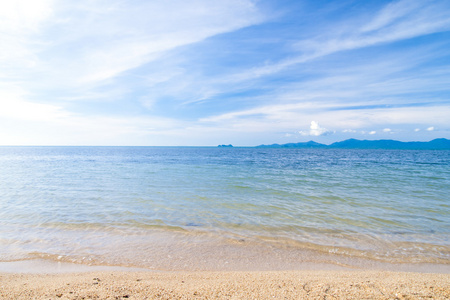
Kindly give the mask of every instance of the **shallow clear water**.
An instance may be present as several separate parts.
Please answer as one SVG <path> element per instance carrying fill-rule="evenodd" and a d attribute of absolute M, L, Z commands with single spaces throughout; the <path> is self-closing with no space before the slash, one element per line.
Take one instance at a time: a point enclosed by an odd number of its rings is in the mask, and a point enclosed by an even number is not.
<path fill-rule="evenodd" d="M 133 255 L 161 251 L 170 251 L 174 247 L 185 247 L 218 239 L 239 246 L 239 240 L 293 249 L 311 249 L 326 253 L 334 253 L 393 262 L 425 262 L 450 263 L 450 151 L 372 150 L 330 150 L 234 148 L 132 147 L 0 147 L 0 262 L 38 257 L 53 257 L 76 261 L 94 260 L 117 264 L 142 264 L 145 259 L 133 261 Z"/>

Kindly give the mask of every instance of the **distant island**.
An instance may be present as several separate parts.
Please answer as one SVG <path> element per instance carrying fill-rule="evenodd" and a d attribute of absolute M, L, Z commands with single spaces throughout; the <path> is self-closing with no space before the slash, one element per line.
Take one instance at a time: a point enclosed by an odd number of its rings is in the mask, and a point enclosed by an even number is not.
<path fill-rule="evenodd" d="M 264 145 L 255 146 L 258 148 L 291 148 L 314 149 L 394 149 L 417 150 L 450 150 L 450 139 L 440 138 L 427 142 L 404 142 L 393 140 L 364 140 L 350 139 L 339 142 L 336 142 L 329 145 L 321 144 L 313 141 L 296 143 L 295 143 Z"/>
<path fill-rule="evenodd" d="M 228 145 L 218 145 L 218 147 L 224 147 L 229 148 L 234 146 L 230 144 Z"/>

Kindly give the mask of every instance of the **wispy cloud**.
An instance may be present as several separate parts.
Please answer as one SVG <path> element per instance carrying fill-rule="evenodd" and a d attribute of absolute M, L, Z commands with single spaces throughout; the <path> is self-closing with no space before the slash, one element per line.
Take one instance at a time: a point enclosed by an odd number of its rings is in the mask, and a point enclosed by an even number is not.
<path fill-rule="evenodd" d="M 450 14 L 443 2 L 397 1 L 385 6 L 371 18 L 359 22 L 360 26 L 350 27 L 343 26 L 338 30 L 328 30 L 329 34 L 296 43 L 296 48 L 301 54 L 296 57 L 283 60 L 277 63 L 251 69 L 228 78 L 231 88 L 238 82 L 246 82 L 254 80 L 262 85 L 271 85 L 271 94 L 259 97 L 261 105 L 250 109 L 238 110 L 202 119 L 200 121 L 238 123 L 244 127 L 245 120 L 268 122 L 279 131 L 291 132 L 294 126 L 306 127 L 306 120 L 313 118 L 317 120 L 326 120 L 326 128 L 350 132 L 360 128 L 367 128 L 383 124 L 428 124 L 431 117 L 437 119 L 440 124 L 446 123 L 444 116 L 448 109 L 448 98 L 442 96 L 442 92 L 449 91 L 449 67 L 430 64 L 436 57 L 445 57 L 448 43 L 420 44 L 413 48 L 391 49 L 387 52 L 383 51 L 379 54 L 358 54 L 361 58 L 349 59 L 344 52 L 348 50 L 366 49 L 370 46 L 381 45 L 450 29 Z M 280 85 L 280 76 L 288 76 L 302 80 L 288 80 Z M 326 57 L 339 52 L 338 60 L 331 60 Z M 301 130 L 302 135 L 312 135 L 310 131 Z M 345 63 L 340 63 L 339 59 L 345 59 Z M 297 65 L 299 70 L 292 67 Z"/>
<path fill-rule="evenodd" d="M 0 85 L 0 119 L 7 127 L 0 126 L 0 139 L 5 140 L 10 144 L 24 144 L 67 145 L 96 144 L 100 140 L 106 145 L 148 144 L 153 140 L 167 143 L 162 132 L 168 132 L 186 127 L 183 122 L 173 119 L 154 116 L 150 118 L 146 117 L 112 116 L 95 116 L 73 113 L 58 105 L 33 102 L 26 100 L 28 94 L 19 87 L 10 85 Z"/>
<path fill-rule="evenodd" d="M 177 48 L 200 42 L 216 35 L 234 31 L 264 21 L 264 16 L 253 1 L 234 0 L 225 2 L 195 1 L 135 1 L 131 2 L 115 1 L 81 1 L 71 2 L 46 0 L 20 1 L 0 1 L 0 85 L 0 117 L 22 129 L 23 143 L 27 143 L 27 139 L 41 137 L 41 143 L 55 144 L 59 140 L 70 144 L 83 141 L 111 143 L 121 140 L 134 144 L 141 139 L 141 135 L 152 136 L 156 132 L 165 132 L 185 127 L 183 122 L 170 117 L 144 114 L 141 109 L 150 109 L 158 98 L 151 94 L 152 83 L 148 76 L 141 76 L 137 85 L 134 71 L 155 61 Z M 164 82 L 178 73 L 168 73 L 165 79 L 162 70 L 158 70 L 154 77 L 154 83 Z M 11 138 L 13 130 L 9 129 L 9 138 L 2 141 L 19 141 Z M 45 134 L 39 135 L 33 134 L 40 126 Z M 67 142 L 62 136 L 78 136 Z M 135 138 L 127 139 L 124 130 L 131 134 Z M 110 103 L 108 109 L 104 110 L 103 102 Z M 71 134 L 55 134 L 64 131 Z"/>
<path fill-rule="evenodd" d="M 335 6 L 314 1 L 292 2 L 237 0 L 212 2 L 204 0 L 132 1 L 99 1 L 19 0 L 0 2 L 0 116 L 7 126 L 0 127 L 0 137 L 5 141 L 24 143 L 30 137 L 37 143 L 89 143 L 120 144 L 197 144 L 226 143 L 221 138 L 257 143 L 270 142 L 262 139 L 300 139 L 312 136 L 322 139 L 336 139 L 376 131 L 377 135 L 410 132 L 424 138 L 436 134 L 450 134 L 449 114 L 450 70 L 448 58 L 450 23 L 450 4 L 445 1 L 430 0 L 370 1 L 354 6 L 351 1 Z"/>
<path fill-rule="evenodd" d="M 247 71 L 233 76 L 236 80 L 247 80 L 277 73 L 289 67 L 300 64 L 342 51 L 346 51 L 398 41 L 438 32 L 446 31 L 450 29 L 450 13 L 448 5 L 441 1 L 426 1 L 402 0 L 388 4 L 372 17 L 368 22 L 364 20 L 358 22 L 354 21 L 356 26 L 348 27 L 346 23 L 340 24 L 330 24 L 328 28 L 323 26 L 322 31 L 329 33 L 310 39 L 300 40 L 295 43 L 295 48 L 299 51 L 297 55 L 280 61 L 275 63 L 253 68 Z"/>
<path fill-rule="evenodd" d="M 134 69 L 158 58 L 166 52 L 178 47 L 198 42 L 215 35 L 235 30 L 261 21 L 263 17 L 252 2 L 244 1 L 232 1 L 212 3 L 200 0 L 191 2 L 173 0 L 161 2 L 136 1 L 130 4 L 118 1 L 84 1 L 70 2 L 48 1 L 19 1 L 17 5 L 2 1 L 0 12 L 7 17 L 0 25 L 8 41 L 3 40 L 1 65 L 29 62 L 27 66 L 35 80 L 38 73 L 44 85 L 49 81 L 70 87 L 85 86 L 91 84 L 104 84 L 129 70 Z M 14 69 L 2 72 L 4 77 L 20 77 Z M 21 80 L 32 80 L 22 76 Z"/>

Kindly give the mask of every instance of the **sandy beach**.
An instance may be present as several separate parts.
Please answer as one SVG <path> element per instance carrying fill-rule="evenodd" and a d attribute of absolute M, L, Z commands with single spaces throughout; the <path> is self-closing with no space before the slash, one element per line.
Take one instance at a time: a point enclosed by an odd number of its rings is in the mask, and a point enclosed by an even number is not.
<path fill-rule="evenodd" d="M 1 285 L 0 294 L 1 299 L 450 299 L 450 274 L 371 271 L 309 271 L 219 272 L 133 272 L 107 271 L 80 273 L 44 274 L 1 273 L 0 278 Z"/>

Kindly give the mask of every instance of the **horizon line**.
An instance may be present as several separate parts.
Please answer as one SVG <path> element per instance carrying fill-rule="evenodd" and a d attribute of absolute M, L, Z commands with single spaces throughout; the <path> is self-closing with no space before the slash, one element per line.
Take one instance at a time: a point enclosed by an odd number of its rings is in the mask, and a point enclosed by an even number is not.
<path fill-rule="evenodd" d="M 425 141 L 404 141 L 389 139 L 376 139 L 372 140 L 366 139 L 363 140 L 359 139 L 351 138 L 339 141 L 333 142 L 329 144 L 320 143 L 313 140 L 296 142 L 290 142 L 281 144 L 277 143 L 267 144 L 262 144 L 250 146 L 226 144 L 210 145 L 0 145 L 0 147 L 171 147 L 200 148 L 252 148 L 261 146 L 282 145 L 292 144 L 307 143 L 313 142 L 322 145 L 329 146 L 333 144 L 351 140 L 362 141 L 393 141 L 403 143 L 428 143 L 432 141 L 442 139 L 446 140 L 450 140 L 450 139 L 441 137 L 442 138 L 435 138 L 431 140 Z"/>

